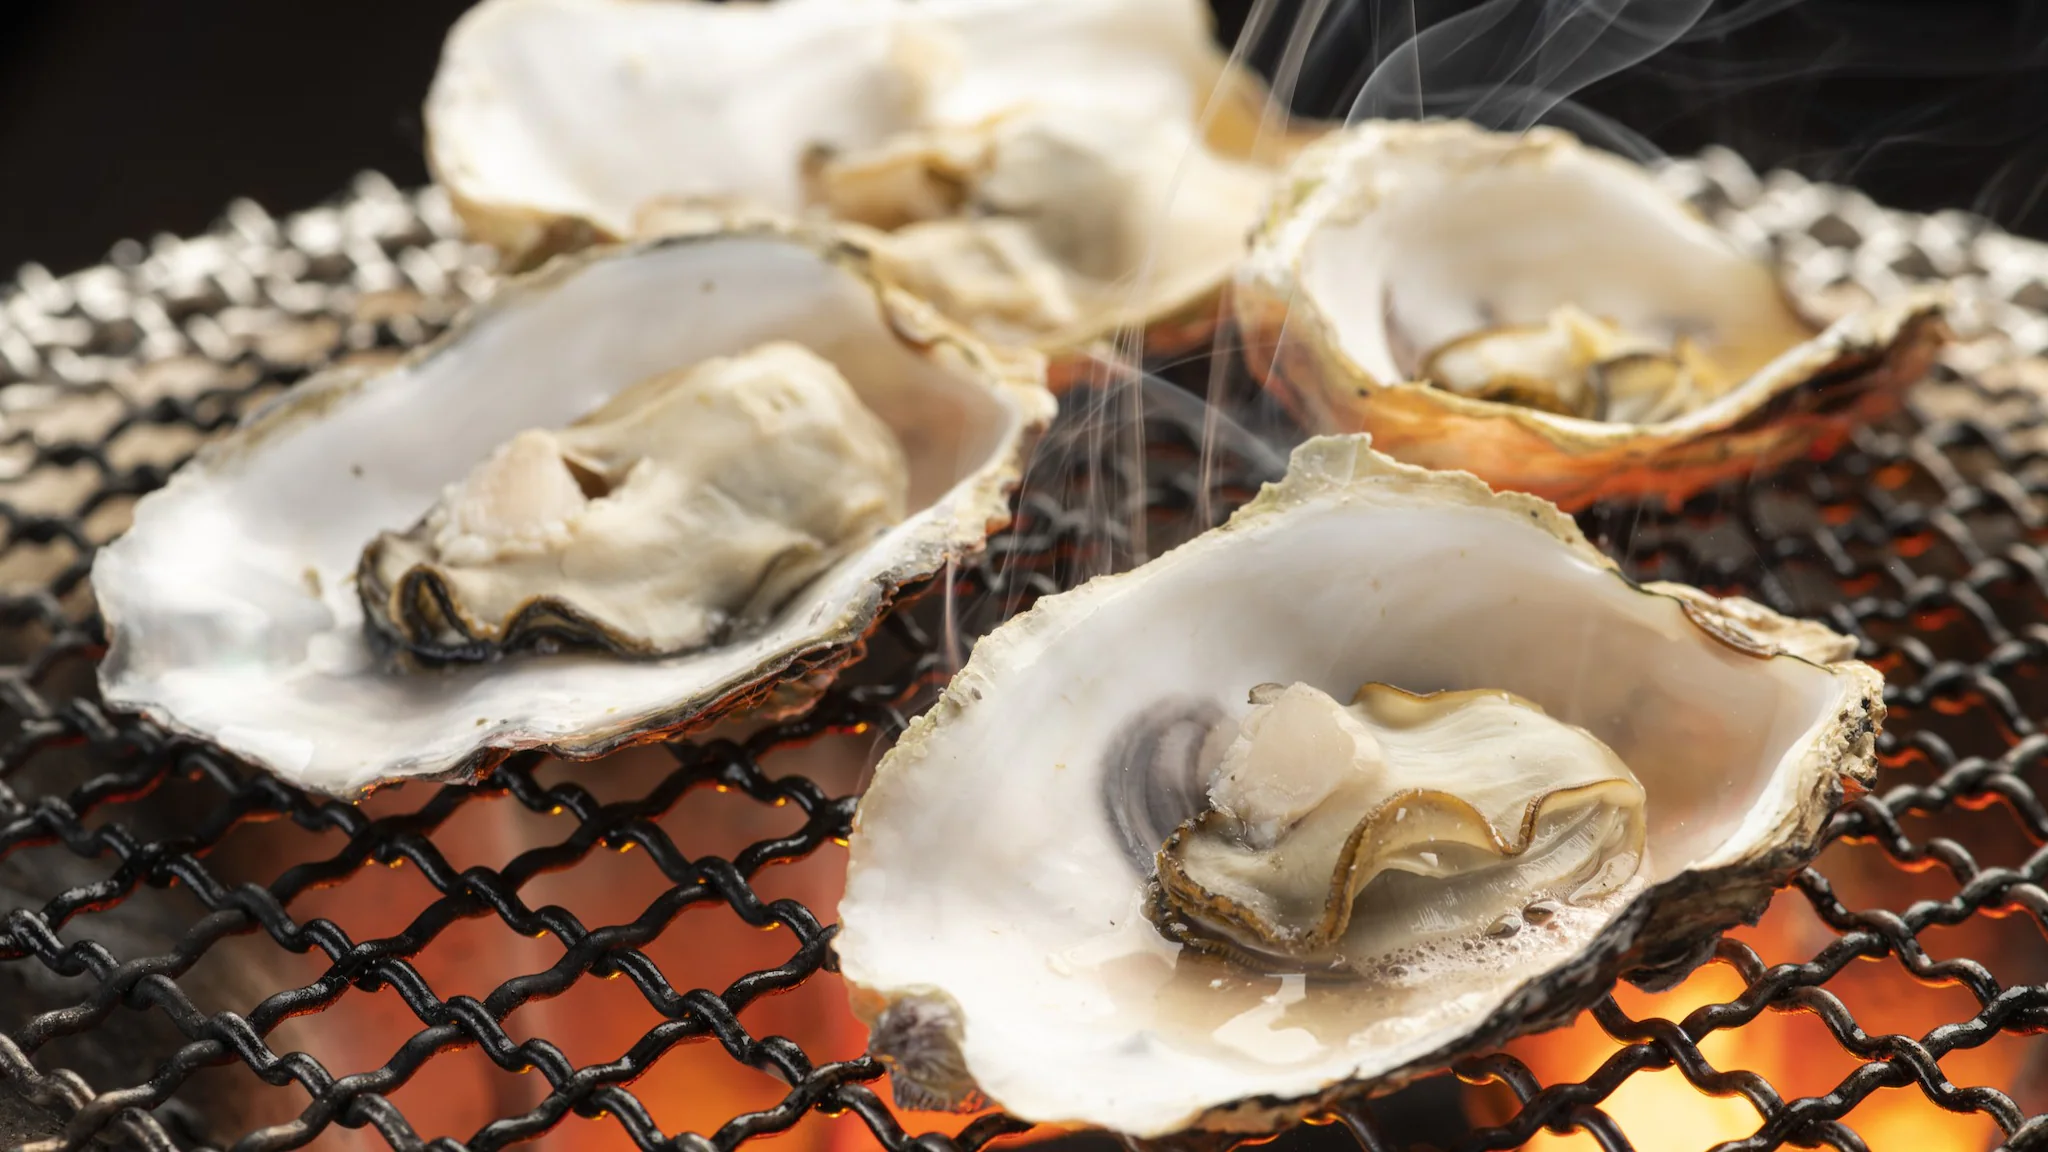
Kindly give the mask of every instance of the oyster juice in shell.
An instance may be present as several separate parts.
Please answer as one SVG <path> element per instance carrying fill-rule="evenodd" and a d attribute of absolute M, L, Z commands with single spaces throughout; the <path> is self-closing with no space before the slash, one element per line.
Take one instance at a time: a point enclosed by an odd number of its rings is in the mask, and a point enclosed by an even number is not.
<path fill-rule="evenodd" d="M 754 228 L 683 235 L 565 260 L 503 286 L 438 342 L 385 371 L 340 370 L 300 385 L 206 450 L 138 504 L 131 530 L 97 555 L 92 584 L 113 639 L 99 674 L 105 698 L 316 789 L 346 795 L 392 778 L 472 773 L 515 749 L 537 747 L 579 759 L 704 723 L 794 680 L 824 675 L 848 658 L 896 590 L 983 546 L 987 531 L 1008 519 L 1007 491 L 1054 407 L 1034 353 L 995 353 L 904 293 L 876 280 L 865 248 L 835 233 Z M 592 614 L 614 593 L 652 592 L 637 603 L 675 613 L 635 630 L 681 634 L 703 602 L 670 595 L 664 539 L 642 554 L 632 534 L 660 517 L 703 513 L 755 532 L 809 523 L 820 540 L 846 527 L 843 553 L 727 642 L 642 660 L 589 650 L 406 670 L 373 647 L 355 577 L 371 541 L 419 521 L 449 489 L 491 474 L 494 455 L 533 452 L 532 430 L 546 430 L 538 459 L 567 447 L 603 478 L 634 455 L 613 496 L 634 488 L 633 466 L 679 484 L 695 465 L 625 432 L 583 440 L 603 419 L 577 427 L 578 418 L 642 401 L 711 399 L 764 356 L 824 361 L 889 433 L 863 451 L 899 450 L 906 483 L 899 521 L 880 458 L 868 494 L 776 490 L 774 477 L 724 471 L 747 494 L 737 510 L 687 498 L 660 510 L 617 504 L 621 530 L 562 551 L 564 575 L 584 576 L 573 602 Z M 848 413 L 829 380 L 797 385 L 826 392 L 781 415 L 812 423 L 812 403 Z M 542 549 L 562 526 L 522 499 Z M 555 482 L 548 497 L 573 514 L 582 496 Z M 809 548 L 781 540 L 770 551 L 808 565 Z M 583 529 L 608 513 L 601 497 L 581 508 Z M 559 481 L 558 473 L 512 468 L 516 480 Z M 751 515 L 768 498 L 789 503 L 764 519 Z M 794 453 L 821 431 L 814 426 L 784 447 Z M 771 561 L 760 573 L 783 596 Z M 822 499 L 821 520 L 802 509 Z M 726 603 L 754 602 L 743 588 Z"/>
<path fill-rule="evenodd" d="M 824 212 L 890 232 L 875 239 L 891 272 L 989 338 L 1066 352 L 1128 324 L 1151 323 L 1150 341 L 1177 349 L 1209 338 L 1220 291 L 1291 135 L 1264 130 L 1264 86 L 1217 49 L 1202 0 L 781 0 L 735 5 L 695 0 L 485 0 L 452 29 L 426 108 L 430 165 L 474 233 L 522 260 L 594 240 L 657 232 L 712 205 L 746 204 L 777 213 Z"/>
<path fill-rule="evenodd" d="M 1869 779 L 1882 682 L 1834 632 L 1682 586 L 1628 582 L 1555 507 L 1521 494 L 1494 494 L 1472 476 L 1398 465 L 1354 437 L 1313 439 L 1296 451 L 1289 473 L 1221 527 L 1136 569 L 1043 600 L 983 639 L 939 701 L 883 760 L 857 814 L 837 948 L 853 1000 L 904 1104 L 931 1107 L 986 1098 L 1019 1117 L 1155 1136 L 1186 1128 L 1267 1132 L 1343 1093 L 1390 1088 L 1516 1034 L 1566 1023 L 1624 972 L 1671 974 L 1703 959 L 1716 931 L 1758 915 L 1775 888 L 1813 852 L 1846 779 Z"/>
<path fill-rule="evenodd" d="M 1302 151 L 1254 233 L 1251 254 L 1237 273 L 1231 300 L 1251 364 L 1314 431 L 1370 431 L 1380 449 L 1413 464 L 1471 471 L 1499 487 L 1529 491 L 1573 509 L 1603 498 L 1683 498 L 1705 486 L 1834 447 L 1855 425 L 1887 412 L 1928 364 L 1944 332 L 1934 300 L 1917 298 L 1874 307 L 1820 331 L 1791 304 L 1769 267 L 1746 256 L 1639 168 L 1550 128 L 1501 135 L 1461 122 L 1367 122 L 1329 135 Z"/>
<path fill-rule="evenodd" d="M 909 478 L 901 449 L 887 425 L 865 408 L 836 366 L 797 343 L 782 341 L 653 376 L 621 392 L 559 432 L 526 429 L 495 450 L 406 533 L 382 532 L 365 550 L 356 579 L 368 624 L 415 654 L 431 658 L 485 658 L 519 646 L 588 645 L 637 656 L 670 654 L 724 642 L 757 629 L 806 583 L 905 515 Z"/>

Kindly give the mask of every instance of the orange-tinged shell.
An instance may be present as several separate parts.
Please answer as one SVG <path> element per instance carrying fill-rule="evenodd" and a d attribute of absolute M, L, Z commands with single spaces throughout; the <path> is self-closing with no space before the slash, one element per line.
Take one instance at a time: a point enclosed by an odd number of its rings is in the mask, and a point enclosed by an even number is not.
<path fill-rule="evenodd" d="M 1653 500 L 1675 506 L 1706 487 L 1835 451 L 1856 428 L 1896 411 L 1907 388 L 1925 374 L 1949 333 L 1938 306 L 1925 300 L 1852 317 L 1799 350 L 1800 355 L 1690 418 L 1646 426 L 1610 424 L 1450 393 L 1425 382 L 1378 382 L 1365 375 L 1333 342 L 1313 335 L 1318 318 L 1257 287 L 1240 284 L 1232 304 L 1245 341 L 1247 361 L 1299 422 L 1316 432 L 1368 431 L 1376 448 L 1409 464 L 1473 472 L 1497 489 L 1530 492 L 1574 512 L 1601 500 Z"/>
<path fill-rule="evenodd" d="M 1230 302 L 1248 366 L 1312 433 L 1370 432 L 1375 448 L 1411 464 L 1472 472 L 1497 488 L 1527 491 L 1574 511 L 1601 500 L 1653 500 L 1675 505 L 1708 486 L 1835 450 L 1855 428 L 1894 411 L 1907 387 L 1924 374 L 1948 334 L 1937 296 L 1920 296 L 1856 312 L 1822 331 L 1798 314 L 1766 268 L 1744 258 L 1640 169 L 1550 129 L 1517 136 L 1486 133 L 1467 123 L 1357 125 L 1304 150 L 1253 235 L 1251 255 L 1235 280 Z M 1712 276 L 1728 285 L 1727 315 L 1758 330 L 1723 333 L 1741 368 L 1732 387 L 1679 417 L 1650 424 L 1606 422 L 1466 396 L 1359 362 L 1327 303 L 1334 274 L 1383 299 L 1422 278 L 1395 254 L 1375 273 L 1308 271 L 1310 243 L 1386 211 L 1426 217 L 1458 182 L 1498 178 L 1540 188 L 1557 203 L 1575 182 L 1636 213 L 1633 228 L 1672 234 L 1671 250 L 1713 260 Z M 1525 260 L 1502 277 L 1555 277 L 1560 287 L 1494 281 L 1487 289 L 1539 315 L 1498 315 L 1500 324 L 1540 320 L 1540 308 L 1585 304 L 1569 295 L 1603 279 L 1578 268 Z M 1503 238 L 1543 237 L 1542 198 L 1525 195 L 1497 216 Z M 1627 269 L 1637 294 L 1686 280 L 1689 267 L 1644 268 Z M 1670 311 L 1690 316 L 1703 297 L 1696 279 L 1673 291 L 1687 298 Z M 1611 247 L 1586 258 L 1590 267 L 1622 258 Z M 1489 298 L 1472 309 L 1483 316 L 1493 309 Z M 1380 345 L 1393 348 L 1390 319 Z"/>

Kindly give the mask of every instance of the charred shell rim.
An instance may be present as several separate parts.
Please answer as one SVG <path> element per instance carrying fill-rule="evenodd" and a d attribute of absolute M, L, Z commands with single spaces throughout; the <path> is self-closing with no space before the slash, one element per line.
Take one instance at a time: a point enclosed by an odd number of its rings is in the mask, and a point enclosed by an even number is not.
<path fill-rule="evenodd" d="M 1285 479 L 1270 484 L 1211 535 L 1240 531 L 1305 503 L 1344 502 L 1348 490 L 1370 484 L 1429 495 L 1440 503 L 1497 509 L 1526 520 L 1636 592 L 1675 600 L 1713 639 L 1757 659 L 1792 659 L 1824 668 L 1843 680 L 1839 708 L 1808 745 L 1798 769 L 1778 774 L 1811 782 L 1791 795 L 1768 790 L 1752 808 L 1740 839 L 1776 845 L 1758 856 L 1723 850 L 1637 895 L 1572 959 L 1520 987 L 1479 1025 L 1439 1049 L 1366 1081 L 1343 1081 L 1300 1097 L 1257 1096 L 1192 1113 L 1179 1128 L 1263 1135 L 1327 1109 L 1337 1101 L 1390 1091 L 1438 1070 L 1467 1051 L 1497 1046 L 1514 1037 L 1564 1026 L 1607 994 L 1619 977 L 1652 989 L 1670 987 L 1712 956 L 1717 934 L 1740 924 L 1755 924 L 1774 896 L 1824 845 L 1828 823 L 1850 782 L 1866 787 L 1875 777 L 1875 739 L 1886 713 L 1881 675 L 1867 664 L 1847 658 L 1855 642 L 1813 622 L 1790 619 L 1746 598 L 1717 598 L 1685 586 L 1630 581 L 1557 506 L 1523 493 L 1495 492 L 1470 473 L 1437 471 L 1394 462 L 1369 450 L 1370 436 L 1318 436 L 1297 447 Z M 1047 597 L 982 640 L 930 710 L 912 721 L 877 769 L 877 779 L 915 769 L 945 726 L 984 702 L 989 669 L 1039 631 L 1071 627 L 1060 606 L 1100 598 L 1141 575 L 1143 569 L 1094 579 L 1079 589 Z M 931 990 L 863 988 L 849 975 L 851 1002 L 857 1016 L 873 1027 L 893 1002 Z M 859 862 L 865 804 L 853 818 L 853 861 Z M 874 1056 L 895 1060 L 884 1033 Z M 1768 820 L 1769 829 L 1750 832 L 1749 821 Z"/>
<path fill-rule="evenodd" d="M 568 737 L 544 737 L 521 727 L 501 729 L 447 771 L 410 777 L 445 780 L 478 778 L 514 752 L 535 749 L 567 759 L 593 760 L 623 748 L 658 741 L 704 727 L 734 712 L 757 707 L 783 712 L 815 694 L 823 680 L 860 656 L 867 636 L 896 597 L 943 569 L 949 560 L 966 560 L 985 551 L 988 537 L 1011 523 L 1010 496 L 1036 443 L 1057 412 L 1057 402 L 1043 384 L 1044 359 L 1034 352 L 990 349 L 907 293 L 884 283 L 872 272 L 872 251 L 836 230 L 770 222 L 745 213 L 733 227 L 705 227 L 616 248 L 592 249 L 553 259 L 542 269 L 504 282 L 490 299 L 464 313 L 442 335 L 391 364 L 369 369 L 350 365 L 317 374 L 252 412 L 229 435 L 204 445 L 158 490 L 137 505 L 200 485 L 258 450 L 273 438 L 312 421 L 360 390 L 373 388 L 398 370 L 457 350 L 469 332 L 521 297 L 545 292 L 594 260 L 737 238 L 781 240 L 802 245 L 871 286 L 888 330 L 911 347 L 957 358 L 965 369 L 990 383 L 1018 414 L 1019 435 L 1005 456 L 991 461 L 971 483 L 963 480 L 951 538 L 914 540 L 889 567 L 874 574 L 861 601 L 753 667 L 673 704 Z M 119 608 L 104 598 L 99 606 L 110 640 L 97 677 L 106 702 L 117 709 L 139 712 L 166 729 L 203 742 L 218 743 L 218 734 L 189 727 L 154 701 L 127 699 L 120 690 L 126 664 Z"/>

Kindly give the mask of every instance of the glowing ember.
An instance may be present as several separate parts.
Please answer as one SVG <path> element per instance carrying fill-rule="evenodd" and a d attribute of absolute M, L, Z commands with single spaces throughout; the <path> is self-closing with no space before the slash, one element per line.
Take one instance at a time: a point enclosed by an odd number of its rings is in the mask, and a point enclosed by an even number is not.
<path fill-rule="evenodd" d="M 1588 1014 L 1563 1031 L 1518 1040 L 1506 1049 L 1544 1085 L 1602 1081 L 1602 1066 L 1637 1067 L 1598 1106 L 1640 1152 L 1689 1152 L 1756 1135 L 1765 1121 L 1744 1090 L 1791 1102 L 1835 1093 L 1862 1063 L 1831 1031 L 1825 1015 L 1845 1009 L 1872 1039 L 1863 1043 L 1872 1060 L 1978 1012 L 1969 956 L 2004 987 L 2048 977 L 2048 943 L 2028 916 L 1980 917 L 1918 933 L 1920 977 L 1881 947 L 1885 926 L 1916 901 L 1950 899 L 1959 879 L 1939 865 L 1906 871 L 1874 843 L 1837 843 L 1817 865 L 1849 919 L 1823 894 L 1787 889 L 1758 926 L 1731 934 L 1719 957 L 1664 994 L 1618 988 L 1612 1012 Z M 801 944 L 787 927 L 751 928 L 716 895 L 689 904 L 652 856 L 628 842 L 551 870 L 537 860 L 576 827 L 571 813 L 536 814 L 513 802 L 465 804 L 431 834 L 451 870 L 527 859 L 539 869 L 518 891 L 535 921 L 569 915 L 586 930 L 650 928 L 640 950 L 677 989 L 728 990 L 740 976 L 785 963 Z M 748 1000 L 731 1040 L 754 1047 L 736 1060 L 714 1034 L 677 1039 L 631 1088 L 661 1131 L 713 1133 L 739 1115 L 782 1107 L 789 1088 L 773 1070 L 779 1037 L 789 1037 L 818 1060 L 858 1058 L 866 1041 L 837 980 L 823 973 L 793 988 Z M 510 1038 L 587 1070 L 618 1059 L 660 1025 L 714 1006 L 709 991 L 689 992 L 660 1012 L 623 964 L 610 980 L 574 980 L 558 996 L 532 1000 L 503 1020 Z M 492 1120 L 526 1112 L 548 1096 L 545 1077 L 506 1073 L 479 1048 L 454 1038 L 390 1098 L 422 1137 L 467 1137 Z M 555 932 L 522 939 L 480 905 L 478 915 L 443 926 L 414 964 L 443 1001 L 487 998 L 508 979 L 540 979 L 564 957 Z M 389 987 L 373 994 L 350 989 L 331 1009 L 278 1028 L 272 1046 L 311 1053 L 338 1076 L 372 1071 L 398 1053 L 424 1026 Z M 714 884 L 724 870 L 709 857 L 741 861 L 745 847 L 797 829 L 802 811 L 703 788 L 649 818 L 650 834 L 694 847 Z M 330 918 L 358 941 L 420 930 L 416 918 L 438 895 L 414 867 L 363 868 L 294 902 L 295 915 Z M 1942 1109 L 1918 1083 L 1876 1090 L 1842 1120 L 1874 1150 L 1992 1146 L 1999 1132 L 1987 1113 Z M 2044 1041 L 2003 1033 L 1986 1045 L 1945 1052 L 1938 1067 L 1955 1089 L 1987 1085 L 2039 1112 Z M 843 884 L 844 849 L 830 845 L 795 863 L 755 869 L 750 889 L 767 910 L 785 896 L 828 917 Z M 836 795 L 853 791 L 878 749 L 873 733 L 853 733 L 772 754 L 769 774 L 802 773 Z M 600 801 L 646 796 L 674 766 L 665 752 L 644 750 L 546 774 L 585 787 Z M 2025 859 L 2033 845 L 2003 812 L 1965 811 L 1907 831 L 1918 844 L 1944 833 L 1971 845 L 1982 865 Z M 571 1114 L 529 1148 L 583 1152 L 634 1147 L 620 1116 Z M 778 1148 L 839 1151 L 875 1146 L 859 1118 L 812 1113 L 778 1139 Z M 1691 1032 L 1706 1063 L 1704 1091 L 1661 1055 L 1669 1020 Z M 1497 1082 L 1467 1092 L 1474 1125 L 1505 1124 L 1520 1108 Z M 1581 1130 L 1537 1133 L 1526 1146 L 1535 1152 L 1592 1152 L 1600 1145 Z M 898 1112 L 906 1131 L 960 1133 L 975 1117 Z M 371 807 L 417 812 L 428 792 L 375 796 Z M 304 1097 L 272 1092 L 270 1123 L 289 1121 Z M 1876 928 L 1859 960 L 1844 952 L 1842 932 Z M 338 1147 L 383 1148 L 383 1140 L 367 1129 L 346 1133 Z M 1794 971 L 1815 957 L 1840 956 L 1841 971 Z M 317 948 L 304 961 L 310 985 L 326 968 Z M 1750 987 L 1784 988 L 1774 1000 L 1748 994 Z M 1892 776 L 1912 768 L 1911 756 L 1895 760 Z M 867 1087 L 887 1100 L 886 1080 Z"/>
<path fill-rule="evenodd" d="M 1785 980 L 1788 991 L 1743 1023 L 1757 997 L 1745 994 L 1765 968 L 1799 965 L 1825 952 L 1838 938 L 1802 891 L 1782 892 L 1758 926 L 1732 932 L 1721 947 L 1721 961 L 1704 966 L 1675 988 L 1657 995 L 1622 986 L 1613 1001 L 1631 1021 L 1673 1020 L 1689 1027 L 1723 1095 L 1708 1095 L 1675 1066 L 1653 1071 L 1656 1060 L 1624 1080 L 1599 1106 L 1639 1152 L 1692 1152 L 1759 1134 L 1765 1118 L 1740 1092 L 1751 1073 L 1786 1103 L 1834 1093 L 1863 1063 L 1832 1034 L 1823 1014 L 1846 1009 L 1866 1034 L 1873 1059 L 1895 1050 L 1898 1037 L 1922 1042 L 1931 1031 L 1975 1015 L 1979 1005 L 1968 988 L 1947 979 L 1917 980 L 1896 955 L 1851 960 L 1818 990 L 1804 980 Z M 1986 1112 L 1944 1110 L 1916 1082 L 1876 1090 L 1841 1120 L 1875 1150 L 1995 1146 L 2001 1132 Z M 2030 924 L 1979 917 L 1956 928 L 1923 930 L 1919 939 L 1929 962 L 1975 956 L 2005 984 L 2039 981 L 2048 970 L 2048 943 Z M 1944 899 L 1954 894 L 1953 878 L 1928 871 L 1904 874 L 1874 846 L 1845 844 L 1830 849 L 1817 866 L 1846 907 L 1904 909 L 1916 898 Z M 1625 1067 L 1631 1042 L 1652 1039 L 1655 1024 L 1618 1039 L 1588 1013 L 1566 1030 L 1520 1040 L 1508 1047 L 1544 1085 L 1588 1081 L 1611 1059 Z M 2036 1067 L 2043 1041 L 2002 1034 L 1990 1044 L 1943 1053 L 1939 1070 L 1956 1089 L 1989 1086 L 2018 1099 L 2024 1110 L 2039 1109 Z M 1600 1144 L 1586 1131 L 1560 1134 L 1545 1131 L 1525 1145 L 1532 1152 L 1594 1152 Z M 1482 1122 L 1502 1123 L 1515 1111 L 1514 1100 L 1496 1087 L 1478 1094 Z M 1990 829 L 1973 829 L 1984 843 Z"/>

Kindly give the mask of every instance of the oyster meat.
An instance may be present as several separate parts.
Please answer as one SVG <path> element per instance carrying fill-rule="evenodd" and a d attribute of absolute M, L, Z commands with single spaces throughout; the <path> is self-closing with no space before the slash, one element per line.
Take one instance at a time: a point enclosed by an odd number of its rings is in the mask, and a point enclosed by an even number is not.
<path fill-rule="evenodd" d="M 1369 431 L 1380 449 L 1411 463 L 1471 471 L 1497 486 L 1529 491 L 1572 509 L 1605 498 L 1683 499 L 1703 487 L 1834 447 L 1855 425 L 1884 414 L 1925 370 L 1945 334 L 1937 298 L 1918 297 L 1882 304 L 1820 330 L 1792 304 L 1770 267 L 1744 254 L 1642 170 L 1553 129 L 1498 135 L 1462 122 L 1365 122 L 1303 148 L 1254 234 L 1251 253 L 1237 272 L 1231 302 L 1253 368 L 1315 432 Z"/>
<path fill-rule="evenodd" d="M 1155 350 L 1178 350 L 1210 336 L 1221 292 L 1279 162 L 1299 145 L 1293 129 L 1266 126 L 1263 84 L 1217 49 L 1202 0 L 790 0 L 733 5 L 697 0 L 485 0 L 452 29 L 426 108 L 430 166 L 474 233 L 524 262 L 596 240 L 659 232 L 715 206 L 750 205 L 775 214 L 823 213 L 876 228 L 889 271 L 986 337 L 1061 353 L 1055 371 L 1063 380 L 1087 363 L 1082 346 L 1129 325 L 1146 325 Z"/>
<path fill-rule="evenodd" d="M 901 447 L 832 363 L 797 343 L 778 341 L 641 380 L 559 432 L 525 429 L 492 453 L 405 533 L 383 532 L 365 549 L 356 580 L 368 623 L 414 654 L 439 659 L 479 658 L 526 646 L 590 645 L 633 656 L 672 655 L 758 630 L 802 586 L 905 516 L 909 477 Z"/>
<path fill-rule="evenodd" d="M 201 454 L 137 506 L 132 529 L 98 554 L 91 579 L 112 640 L 100 673 L 104 698 L 324 792 L 346 795 L 401 776 L 464 776 L 524 747 L 581 759 L 696 726 L 795 686 L 816 685 L 846 660 L 898 590 L 977 550 L 1008 515 L 1007 492 L 1054 407 L 1037 354 L 994 351 L 873 274 L 871 252 L 841 232 L 753 225 L 710 229 L 571 258 L 507 283 L 439 340 L 386 371 L 340 370 L 300 385 Z M 393 660 L 384 641 L 393 638 L 431 660 Z"/>
<path fill-rule="evenodd" d="M 1134 570 L 1047 598 L 982 639 L 943 695 L 884 758 L 856 816 L 837 952 L 857 1011 L 905 1106 L 964 1106 L 985 1099 L 1024 1119 L 1105 1127 L 1147 1138 L 1185 1129 L 1268 1132 L 1345 1094 L 1388 1089 L 1520 1033 L 1560 1025 L 1603 995 L 1619 973 L 1669 979 L 1707 956 L 1717 931 L 1758 915 L 1776 888 L 1813 853 L 1847 781 L 1870 779 L 1883 685 L 1845 638 L 1746 601 L 1627 579 L 1553 506 L 1523 494 L 1494 494 L 1472 476 L 1400 465 L 1353 436 L 1315 438 L 1297 449 L 1287 475 L 1220 527 Z"/>
<path fill-rule="evenodd" d="M 1366 684 L 1349 708 L 1309 683 L 1254 688 L 1244 720 L 1219 724 L 1206 739 L 1231 741 L 1207 776 L 1207 807 L 1156 844 L 1162 927 L 1181 942 L 1259 968 L 1291 967 L 1365 974 L 1474 935 L 1517 932 L 1526 909 L 1549 901 L 1585 908 L 1623 889 L 1638 873 L 1644 850 L 1642 787 L 1616 755 L 1589 732 L 1551 719 L 1539 706 L 1508 692 L 1472 690 L 1418 696 L 1384 684 Z M 1124 775 L 1170 774 L 1176 765 L 1125 764 Z"/>
<path fill-rule="evenodd" d="M 1272 172 L 1261 165 L 1216 154 L 1204 146 L 1192 124 L 1171 119 L 1142 120 L 1097 107 L 1041 105 L 963 129 L 944 129 L 898 137 L 872 153 L 834 157 L 819 164 L 814 176 L 820 202 L 836 217 L 892 230 L 879 250 L 887 274 L 992 340 L 1058 349 L 1148 321 L 1176 327 L 1167 342 L 1178 348 L 1206 333 L 1216 291 L 1244 251 L 1244 230 L 1268 192 Z"/>

